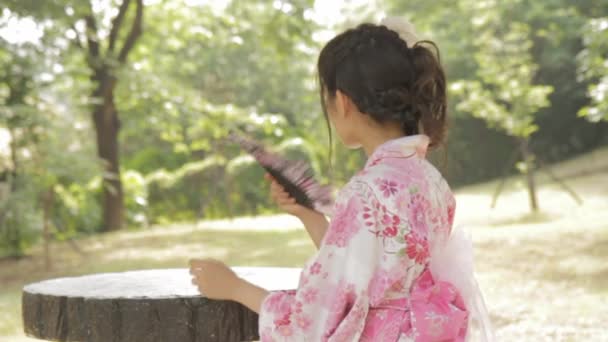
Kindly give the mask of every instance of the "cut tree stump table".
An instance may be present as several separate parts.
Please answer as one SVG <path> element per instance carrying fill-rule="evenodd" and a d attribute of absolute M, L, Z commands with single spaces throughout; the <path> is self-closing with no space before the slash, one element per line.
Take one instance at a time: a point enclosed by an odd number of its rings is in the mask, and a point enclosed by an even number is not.
<path fill-rule="evenodd" d="M 237 302 L 211 300 L 201 296 L 192 284 L 188 269 L 165 269 L 89 275 L 80 277 L 54 279 L 28 285 L 23 288 L 22 305 L 24 329 L 27 335 L 44 340 L 59 341 L 113 342 L 149 342 L 248 341 L 258 340 L 258 315 Z M 290 268 L 234 267 L 234 271 L 240 276 L 268 290 L 279 290 L 296 289 L 301 269 Z"/>

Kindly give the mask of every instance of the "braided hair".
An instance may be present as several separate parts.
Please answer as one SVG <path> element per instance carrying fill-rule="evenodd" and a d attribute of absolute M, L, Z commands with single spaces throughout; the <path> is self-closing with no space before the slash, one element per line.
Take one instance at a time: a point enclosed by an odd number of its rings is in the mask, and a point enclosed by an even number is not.
<path fill-rule="evenodd" d="M 363 24 L 340 34 L 327 43 L 320 53 L 317 66 L 319 75 L 321 103 L 329 129 L 329 121 L 326 106 L 326 99 L 335 97 L 338 89 L 350 98 L 361 112 L 371 116 L 377 123 L 394 122 L 399 123 L 405 135 L 413 135 L 423 133 L 430 137 L 430 148 L 441 145 L 445 137 L 447 100 L 445 74 L 441 65 L 437 46 L 431 41 L 420 41 L 411 46 L 394 31 L 382 25 Z M 434 53 L 427 45 L 434 49 Z"/>

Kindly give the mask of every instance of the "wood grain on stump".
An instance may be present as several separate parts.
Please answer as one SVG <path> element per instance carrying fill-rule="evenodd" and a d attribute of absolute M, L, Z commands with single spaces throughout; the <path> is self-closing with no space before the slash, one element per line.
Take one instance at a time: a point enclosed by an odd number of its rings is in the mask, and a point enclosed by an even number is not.
<path fill-rule="evenodd" d="M 46 340 L 61 341 L 114 342 L 153 342 L 157 341 L 186 342 L 213 341 L 227 342 L 236 341 L 250 341 L 258 339 L 258 315 L 237 302 L 212 300 L 202 297 L 191 283 L 191 277 L 187 269 L 166 269 L 100 274 L 79 277 L 54 279 L 28 285 L 23 288 L 22 304 L 24 328 L 27 335 Z M 291 268 L 260 268 L 234 267 L 235 272 L 241 277 L 271 291 L 297 288 L 300 270 Z"/>

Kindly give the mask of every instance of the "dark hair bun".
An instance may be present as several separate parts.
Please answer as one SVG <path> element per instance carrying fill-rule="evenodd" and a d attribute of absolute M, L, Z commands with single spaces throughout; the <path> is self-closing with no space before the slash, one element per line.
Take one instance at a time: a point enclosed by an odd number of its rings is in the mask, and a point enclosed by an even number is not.
<path fill-rule="evenodd" d="M 318 62 L 318 69 L 320 82 L 321 101 L 326 115 L 324 99 L 326 95 L 333 97 L 338 89 L 349 96 L 361 112 L 366 113 L 379 122 L 391 121 L 400 123 L 406 135 L 418 134 L 420 125 L 431 140 L 431 147 L 435 147 L 443 142 L 445 136 L 447 99 L 445 74 L 440 63 L 439 52 L 435 44 L 430 41 L 421 41 L 410 47 L 397 33 L 381 25 L 363 24 L 355 28 L 347 30 L 330 41 L 321 51 Z"/>

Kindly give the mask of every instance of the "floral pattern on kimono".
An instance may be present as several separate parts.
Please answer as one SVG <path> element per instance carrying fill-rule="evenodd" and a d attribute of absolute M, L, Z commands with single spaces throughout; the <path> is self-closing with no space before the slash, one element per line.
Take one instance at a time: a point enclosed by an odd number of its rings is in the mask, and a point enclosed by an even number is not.
<path fill-rule="evenodd" d="M 391 140 L 378 147 L 370 157 L 365 166 L 340 192 L 335 203 L 332 218 L 318 251 L 306 264 L 301 273 L 297 290 L 272 292 L 263 301 L 259 317 L 260 338 L 262 342 L 279 341 L 464 341 L 467 331 L 468 313 L 460 295 L 452 284 L 434 280 L 429 268 L 429 246 L 433 239 L 446 239 L 453 224 L 455 201 L 449 187 L 438 171 L 425 158 L 429 137 L 418 135 Z"/>

